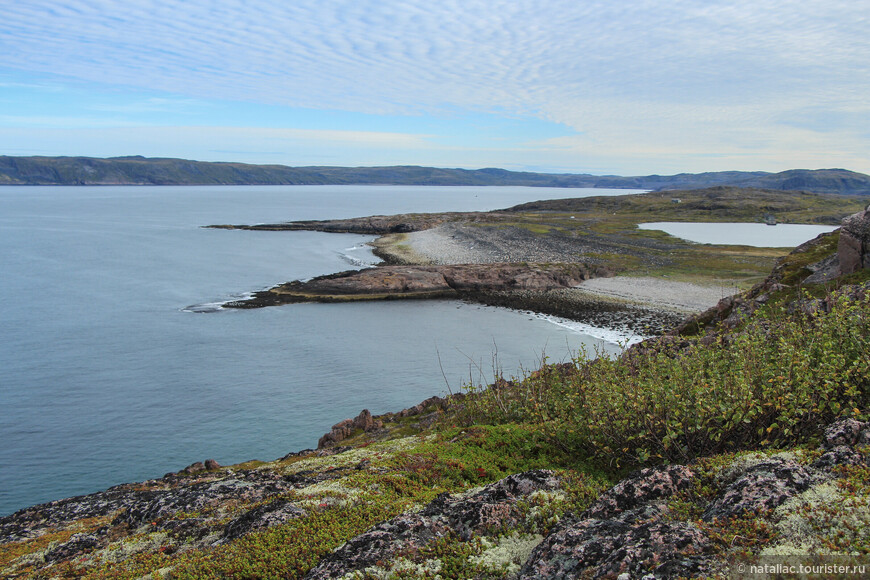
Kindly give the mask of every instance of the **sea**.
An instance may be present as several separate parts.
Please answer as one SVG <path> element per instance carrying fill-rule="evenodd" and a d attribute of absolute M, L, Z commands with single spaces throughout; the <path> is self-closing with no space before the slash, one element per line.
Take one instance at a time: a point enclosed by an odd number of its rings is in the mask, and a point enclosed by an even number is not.
<path fill-rule="evenodd" d="M 283 282 L 377 264 L 368 236 L 306 232 L 276 232 L 206 229 L 209 224 L 247 224 L 416 212 L 493 210 L 535 200 L 641 192 L 625 190 L 501 187 L 355 186 L 66 186 L 2 186 L 0 194 L 0 517 L 34 504 L 102 490 L 116 484 L 154 478 L 210 457 L 225 465 L 256 459 L 271 460 L 312 446 L 334 424 L 367 408 L 374 414 L 400 410 L 432 396 L 461 391 L 466 385 L 490 383 L 496 375 L 520 376 L 546 361 L 559 363 L 580 353 L 613 355 L 634 338 L 548 316 L 451 300 L 378 302 L 354 304 L 299 304 L 253 310 L 222 309 L 221 304 Z"/>

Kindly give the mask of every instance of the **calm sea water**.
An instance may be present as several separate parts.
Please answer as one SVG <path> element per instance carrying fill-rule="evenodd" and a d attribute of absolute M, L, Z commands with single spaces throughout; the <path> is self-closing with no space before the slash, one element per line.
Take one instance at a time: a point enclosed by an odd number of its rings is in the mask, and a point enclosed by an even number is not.
<path fill-rule="evenodd" d="M 774 226 L 758 223 L 700 223 L 678 222 L 655 222 L 638 224 L 639 229 L 663 231 L 673 236 L 697 243 L 727 245 L 731 244 L 758 247 L 795 247 L 821 234 L 835 230 L 838 226 L 803 224 L 778 224 Z"/>
<path fill-rule="evenodd" d="M 291 305 L 257 310 L 192 313 L 188 307 L 226 300 L 285 281 L 334 272 L 377 261 L 365 245 L 371 237 L 303 232 L 254 232 L 202 229 L 200 225 L 333 218 L 418 211 L 489 210 L 544 198 L 623 194 L 631 191 L 518 188 L 327 186 L 261 187 L 0 187 L 0 493 L 0 516 L 36 503 L 100 490 L 117 483 L 152 478 L 210 457 L 226 465 L 255 458 L 269 460 L 314 445 L 331 425 L 368 407 L 374 414 L 401 409 L 470 381 L 491 380 L 495 365 L 509 375 L 537 367 L 543 354 L 557 361 L 583 348 L 618 351 L 610 334 L 524 313 L 450 301 Z"/>

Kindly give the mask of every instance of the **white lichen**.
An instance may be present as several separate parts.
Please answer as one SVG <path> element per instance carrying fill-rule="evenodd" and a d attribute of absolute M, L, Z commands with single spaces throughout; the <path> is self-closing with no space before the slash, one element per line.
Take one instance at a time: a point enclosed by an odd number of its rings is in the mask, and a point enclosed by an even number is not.
<path fill-rule="evenodd" d="M 781 539 L 775 544 L 764 549 L 760 555 L 778 555 L 815 554 L 831 555 L 838 554 L 827 546 L 826 541 L 842 535 L 850 536 L 854 541 L 861 540 L 865 541 L 870 534 L 870 514 L 866 501 L 861 498 L 845 495 L 835 482 L 827 481 L 816 485 L 802 493 L 791 498 L 775 510 L 776 527 Z"/>
<path fill-rule="evenodd" d="M 767 453 L 759 451 L 752 451 L 737 455 L 731 463 L 719 469 L 715 476 L 716 480 L 719 485 L 726 485 L 742 476 L 747 470 L 760 464 L 769 461 L 777 459 L 800 463 L 804 455 L 789 451 L 784 451 L 773 453 Z"/>
<path fill-rule="evenodd" d="M 519 534 L 515 532 L 511 535 L 493 539 L 482 538 L 483 551 L 480 555 L 469 557 L 469 563 L 480 566 L 493 573 L 502 573 L 508 576 L 517 574 L 532 552 L 545 538 L 539 534 Z"/>
<path fill-rule="evenodd" d="M 397 574 L 410 575 L 413 577 L 432 577 L 439 578 L 438 574 L 442 567 L 442 562 L 437 559 L 431 559 L 420 563 L 416 563 L 401 557 L 394 560 L 387 566 L 374 566 L 368 567 L 361 571 L 353 571 L 342 576 L 339 580 L 361 580 L 365 578 L 374 578 L 378 580 L 388 580 L 395 577 Z"/>
<path fill-rule="evenodd" d="M 320 457 L 309 457 L 295 461 L 280 469 L 284 474 L 290 475 L 305 471 L 320 472 L 333 469 L 351 467 L 356 465 L 365 460 L 373 461 L 378 459 L 382 456 L 389 456 L 398 452 L 410 450 L 434 438 L 434 434 L 423 437 L 411 436 L 384 442 L 374 443 L 364 447 L 354 448 L 341 453 Z M 264 470 L 274 470 L 280 467 L 281 460 L 265 464 L 258 468 Z"/>

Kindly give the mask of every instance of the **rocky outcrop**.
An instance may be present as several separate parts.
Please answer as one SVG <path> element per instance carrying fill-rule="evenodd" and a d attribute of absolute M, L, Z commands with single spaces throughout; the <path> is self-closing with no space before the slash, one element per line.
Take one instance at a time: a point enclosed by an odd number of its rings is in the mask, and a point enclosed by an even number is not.
<path fill-rule="evenodd" d="M 803 492 L 836 476 L 833 466 L 859 463 L 870 464 L 870 452 L 857 450 L 870 438 L 870 424 L 843 418 L 827 428 L 823 449 L 829 450 L 811 466 L 802 466 L 789 457 L 752 455 L 737 460 L 720 472 L 716 479 L 717 494 L 706 505 L 701 518 L 712 527 L 700 528 L 692 522 L 677 521 L 669 511 L 665 500 L 694 484 L 695 475 L 690 467 L 672 466 L 645 469 L 624 480 L 606 492 L 589 508 L 579 516 L 566 518 L 532 553 L 520 572 L 520 579 L 600 577 L 658 578 L 713 576 L 722 568 L 723 553 L 714 549 L 714 542 L 708 531 L 735 517 L 761 515 L 780 506 Z"/>
<path fill-rule="evenodd" d="M 576 263 L 570 264 L 472 264 L 432 266 L 390 265 L 360 270 L 349 271 L 314 278 L 308 281 L 293 281 L 256 294 L 251 299 L 227 303 L 226 307 L 249 308 L 299 302 L 327 302 L 375 299 L 453 297 L 470 296 L 477 292 L 539 290 L 570 287 L 592 277 L 613 275 L 607 268 Z"/>
<path fill-rule="evenodd" d="M 310 580 L 335 578 L 391 561 L 398 556 L 412 554 L 442 538 L 455 534 L 463 541 L 500 530 L 516 527 L 525 517 L 519 502 L 537 491 L 555 491 L 561 488 L 561 482 L 551 471 L 537 470 L 510 476 L 467 496 L 450 496 L 443 493 L 419 512 L 404 514 L 376 526 L 347 542 L 321 561 L 305 578 Z"/>
<path fill-rule="evenodd" d="M 377 524 L 326 555 L 308 572 L 307 579 L 334 578 L 356 573 L 367 577 L 388 572 L 395 562 L 406 563 L 405 577 L 441 566 L 439 547 L 461 544 L 478 548 L 516 541 L 507 551 L 514 578 L 636 578 L 719 577 L 731 554 L 729 540 L 722 540 L 735 518 L 765 519 L 770 526 L 782 523 L 769 515 L 785 509 L 790 527 L 801 516 L 812 492 L 819 497 L 844 497 L 820 494 L 843 475 L 842 466 L 870 465 L 870 423 L 844 417 L 825 429 L 820 456 L 808 465 L 798 460 L 798 454 L 745 453 L 717 468 L 674 465 L 641 469 L 605 491 L 582 512 L 540 519 L 540 506 L 557 504 L 566 497 L 563 483 L 553 471 L 535 470 L 512 475 L 483 487 L 452 495 L 443 493 L 426 505 Z M 158 480 L 120 486 L 100 493 L 35 506 L 0 519 L 0 545 L 38 537 L 87 518 L 103 518 L 86 532 L 74 533 L 2 571 L 3 575 L 27 566 L 40 573 L 59 562 L 101 559 L 100 553 L 116 552 L 125 538 L 137 537 L 141 550 L 169 554 L 194 547 L 207 550 L 327 509 L 329 494 L 344 493 L 346 501 L 353 497 L 353 484 L 344 488 L 345 476 L 371 469 L 349 447 L 287 455 L 293 461 L 269 469 L 201 471 L 188 476 L 172 474 Z M 410 416 L 424 415 L 445 401 L 439 398 L 408 409 Z M 360 428 L 375 425 L 378 419 L 365 411 L 350 422 Z M 685 518 L 675 507 L 692 501 L 698 517 Z M 508 561 L 501 559 L 497 569 L 504 571 Z"/>
<path fill-rule="evenodd" d="M 221 540 L 217 543 L 226 543 L 245 535 L 284 523 L 288 521 L 305 515 L 308 512 L 285 499 L 278 499 L 269 503 L 260 506 L 245 513 L 225 526 Z"/>
<path fill-rule="evenodd" d="M 322 436 L 318 443 L 318 449 L 322 449 L 327 447 L 331 447 L 346 439 L 356 432 L 369 432 L 383 428 L 383 421 L 374 419 L 369 409 L 364 409 L 355 419 L 346 419 L 332 426 L 331 431 Z"/>
<path fill-rule="evenodd" d="M 431 426 L 436 419 L 439 412 L 446 410 L 465 396 L 461 392 L 444 398 L 436 396 L 431 397 L 418 404 L 394 413 L 388 413 L 374 416 L 365 408 L 355 419 L 346 419 L 332 426 L 331 430 L 319 439 L 317 450 L 323 450 L 333 448 L 339 443 L 344 441 L 351 437 L 364 433 L 368 435 L 369 440 L 377 440 L 387 438 L 393 429 L 401 425 L 405 427 L 416 425 L 418 429 L 422 430 Z M 399 423 L 402 419 L 416 418 L 416 421 Z"/>
<path fill-rule="evenodd" d="M 843 220 L 840 235 L 837 252 L 839 264 L 839 271 L 841 275 L 850 274 L 862 268 L 870 268 L 870 205 L 865 211 L 854 214 Z"/>
<path fill-rule="evenodd" d="M 520 579 L 551 578 L 612 577 L 625 573 L 638 578 L 651 570 L 656 577 L 694 576 L 705 568 L 710 558 L 710 541 L 703 532 L 691 523 L 671 521 L 665 501 L 675 493 L 691 485 L 694 474 L 690 468 L 683 466 L 643 469 L 607 491 L 589 508 L 579 516 L 566 518 L 532 553 L 520 572 Z"/>

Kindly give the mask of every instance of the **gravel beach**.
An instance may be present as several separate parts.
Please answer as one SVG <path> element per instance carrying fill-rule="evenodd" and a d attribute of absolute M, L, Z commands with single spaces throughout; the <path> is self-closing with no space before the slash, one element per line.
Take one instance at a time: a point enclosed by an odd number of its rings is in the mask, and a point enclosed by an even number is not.
<path fill-rule="evenodd" d="M 596 278 L 582 282 L 577 288 L 583 292 L 600 297 L 620 299 L 656 308 L 662 308 L 691 313 L 703 311 L 715 305 L 723 298 L 739 292 L 739 288 L 731 286 L 707 286 L 648 277 L 627 277 L 617 276 L 610 278 Z"/>
<path fill-rule="evenodd" d="M 532 235 L 518 228 L 470 227 L 466 225 L 443 224 L 434 228 L 409 234 L 405 242 L 413 252 L 423 260 L 437 264 L 520 262 L 566 262 L 583 261 L 584 245 L 564 237 L 550 238 Z M 732 286 L 706 286 L 657 278 L 616 276 L 609 278 L 595 278 L 584 282 L 575 290 L 579 298 L 603 301 L 686 314 L 699 312 L 717 304 L 720 299 L 738 292 L 739 288 Z"/>

